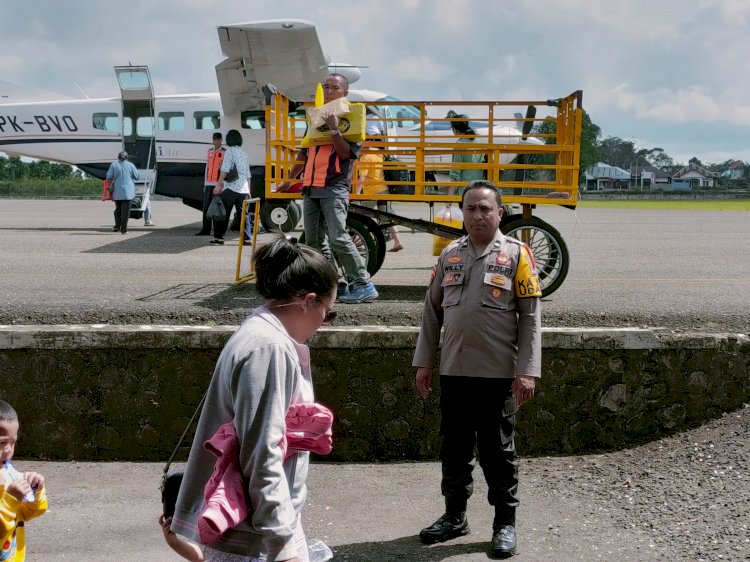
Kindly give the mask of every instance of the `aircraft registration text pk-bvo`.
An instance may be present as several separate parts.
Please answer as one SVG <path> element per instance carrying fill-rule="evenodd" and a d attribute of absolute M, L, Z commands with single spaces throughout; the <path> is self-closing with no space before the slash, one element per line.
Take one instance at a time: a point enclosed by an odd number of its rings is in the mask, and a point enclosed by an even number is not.
<path fill-rule="evenodd" d="M 0 132 L 15 132 L 19 133 L 32 132 L 40 132 L 44 133 L 53 132 L 74 132 L 78 131 L 78 127 L 73 117 L 69 115 L 32 115 L 33 120 L 29 120 L 19 121 L 18 116 L 10 115 L 0 115 Z"/>

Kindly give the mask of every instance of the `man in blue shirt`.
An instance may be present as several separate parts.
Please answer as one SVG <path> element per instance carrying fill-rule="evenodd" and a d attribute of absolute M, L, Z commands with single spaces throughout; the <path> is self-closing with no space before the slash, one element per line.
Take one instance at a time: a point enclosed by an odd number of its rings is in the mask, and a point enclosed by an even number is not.
<path fill-rule="evenodd" d="M 127 226 L 131 207 L 131 203 L 135 196 L 135 181 L 139 180 L 139 175 L 135 165 L 128 161 L 129 154 L 125 151 L 121 151 L 118 155 L 118 160 L 112 163 L 109 168 L 106 175 L 106 179 L 111 181 L 110 186 L 116 206 L 114 213 L 115 224 L 113 231 L 119 231 L 124 235 L 127 231 Z"/>

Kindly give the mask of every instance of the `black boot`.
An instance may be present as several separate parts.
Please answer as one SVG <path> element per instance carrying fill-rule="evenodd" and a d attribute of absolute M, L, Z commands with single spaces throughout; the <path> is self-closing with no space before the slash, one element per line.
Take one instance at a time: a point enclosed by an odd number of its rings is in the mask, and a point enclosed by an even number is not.
<path fill-rule="evenodd" d="M 439 542 L 444 542 L 460 536 L 466 535 L 470 533 L 465 511 L 457 515 L 444 514 L 434 523 L 429 527 L 422 529 L 419 536 L 422 543 L 427 544 L 433 544 Z"/>
<path fill-rule="evenodd" d="M 516 552 L 515 508 L 509 508 L 505 507 L 496 507 L 496 512 L 493 524 L 492 547 L 492 556 L 498 558 L 507 558 L 513 556 Z"/>

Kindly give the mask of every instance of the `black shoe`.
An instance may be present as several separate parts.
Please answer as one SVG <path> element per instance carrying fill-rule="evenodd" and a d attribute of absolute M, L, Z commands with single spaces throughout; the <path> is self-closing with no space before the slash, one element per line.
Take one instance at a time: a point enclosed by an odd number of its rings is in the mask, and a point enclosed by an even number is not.
<path fill-rule="evenodd" d="M 120 226 L 115 226 L 114 228 L 113 226 L 113 231 L 116 232 L 120 231 Z"/>
<path fill-rule="evenodd" d="M 499 558 L 507 558 L 516 554 L 516 535 L 515 526 L 508 524 L 496 528 L 493 532 L 492 541 L 492 556 Z"/>
<path fill-rule="evenodd" d="M 210 236 L 212 232 L 203 230 L 195 234 L 195 236 Z"/>
<path fill-rule="evenodd" d="M 444 542 L 470 533 L 467 519 L 465 513 L 460 517 L 454 517 L 446 513 L 437 520 L 434 524 L 429 527 L 422 529 L 419 536 L 421 542 L 425 544 L 433 544 L 439 542 Z"/>
<path fill-rule="evenodd" d="M 209 242 L 209 243 L 215 245 L 222 245 L 226 242 L 222 239 L 214 239 Z"/>

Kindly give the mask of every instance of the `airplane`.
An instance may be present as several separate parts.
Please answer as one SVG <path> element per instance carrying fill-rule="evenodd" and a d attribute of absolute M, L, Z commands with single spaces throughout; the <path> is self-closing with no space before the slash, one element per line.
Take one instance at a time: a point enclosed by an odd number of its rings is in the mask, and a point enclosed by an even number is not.
<path fill-rule="evenodd" d="M 243 147 L 251 162 L 251 194 L 262 198 L 264 191 L 265 157 L 264 86 L 270 83 L 292 100 L 312 101 L 316 86 L 331 72 L 342 74 L 353 84 L 362 76 L 358 66 L 342 63 L 331 63 L 323 53 L 314 23 L 297 19 L 278 19 L 219 26 L 217 30 L 222 53 L 226 58 L 215 67 L 219 92 L 155 96 L 148 66 L 114 66 L 121 97 L 97 99 L 75 99 L 0 81 L 0 151 L 9 154 L 65 163 L 75 166 L 93 177 L 102 178 L 120 150 L 127 150 L 143 179 L 137 189 L 143 211 L 151 193 L 178 198 L 191 207 L 201 210 L 206 151 L 211 145 L 212 132 L 236 129 L 243 134 Z M 390 102 L 380 106 L 389 135 L 403 134 L 418 125 L 419 111 L 415 106 L 397 104 L 398 99 L 380 91 L 349 89 L 351 101 Z M 263 201 L 260 218 L 264 227 L 288 231 L 295 227 L 301 215 L 299 207 L 286 201 Z M 542 143 L 531 136 L 521 141 L 522 132 L 513 128 L 516 142 Z"/>

